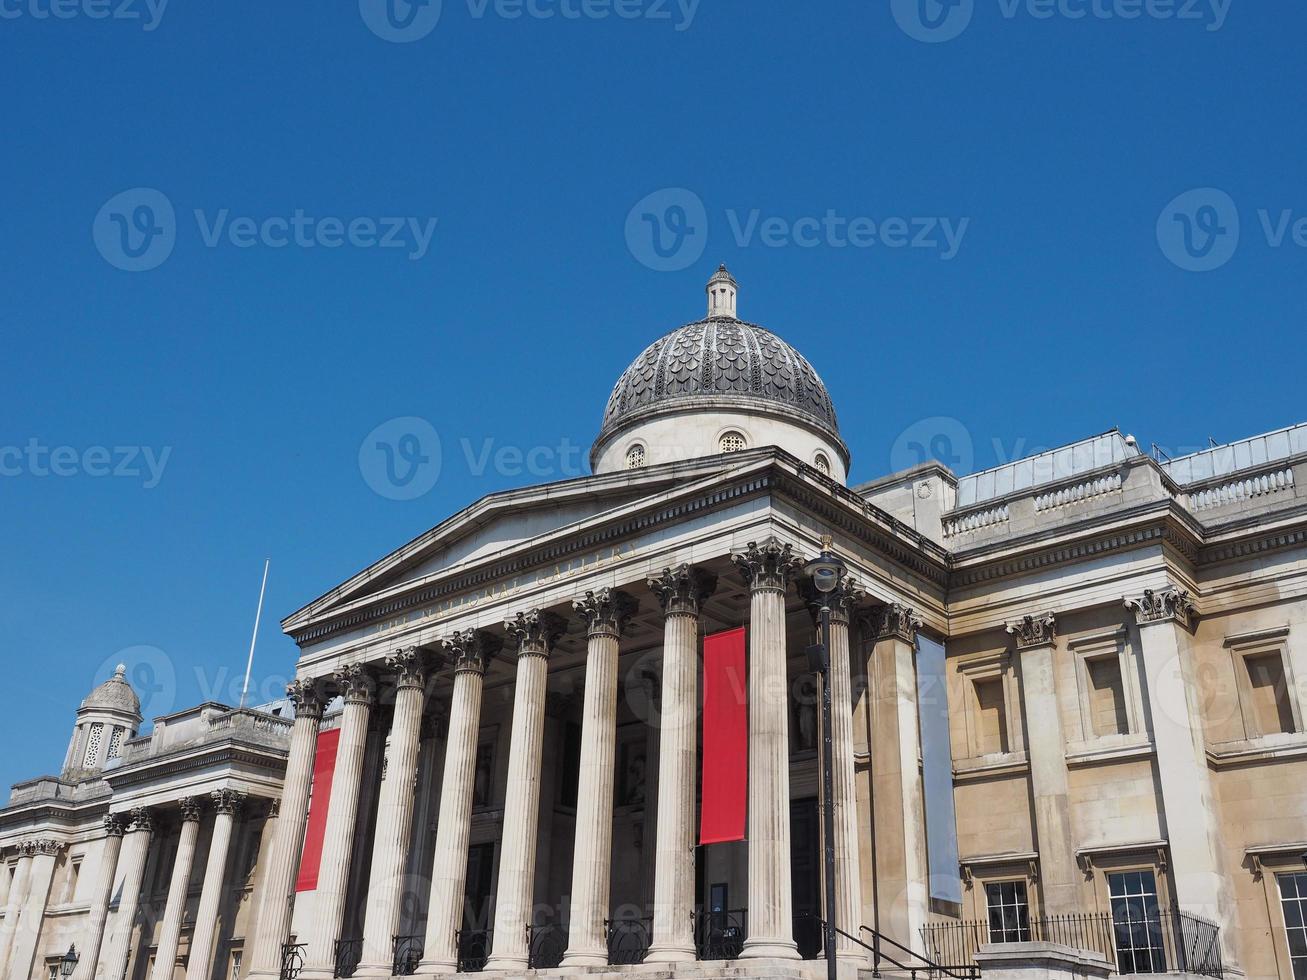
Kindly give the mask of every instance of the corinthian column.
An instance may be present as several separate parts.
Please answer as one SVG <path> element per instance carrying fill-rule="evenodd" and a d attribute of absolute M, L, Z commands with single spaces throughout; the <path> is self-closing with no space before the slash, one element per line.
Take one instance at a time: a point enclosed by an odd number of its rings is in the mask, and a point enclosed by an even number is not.
<path fill-rule="evenodd" d="M 555 641 L 565 630 L 565 622 L 556 615 L 536 609 L 505 622 L 506 632 L 516 641 L 518 653 L 505 810 L 492 951 L 486 970 L 519 973 L 527 968 L 529 955 L 526 933 L 532 904 L 539 810 L 541 758 L 548 658 Z"/>
<path fill-rule="evenodd" d="M 302 980 L 332 980 L 335 973 L 335 945 L 340 935 L 360 792 L 360 781 L 367 742 L 369 719 L 374 700 L 374 684 L 364 665 L 354 664 L 336 672 L 335 681 L 344 699 L 344 708 L 332 785 L 313 915 L 309 927 Z"/>
<path fill-rule="evenodd" d="M 750 589 L 749 666 L 749 690 L 748 935 L 741 958 L 798 958 L 792 911 L 787 661 L 785 601 L 787 586 L 801 564 L 789 546 L 772 537 L 760 544 L 750 543 L 743 553 L 731 555 Z"/>
<path fill-rule="evenodd" d="M 217 790 L 211 793 L 215 816 L 198 909 L 187 961 L 186 980 L 209 980 L 212 973 L 219 910 L 226 883 L 227 862 L 235 821 L 242 807 L 245 798 L 242 794 L 229 790 Z"/>
<path fill-rule="evenodd" d="M 17 922 L 6 976 L 25 978 L 31 975 L 57 858 L 67 846 L 62 842 L 49 839 L 40 839 L 30 843 L 32 854 L 31 867 L 21 914 Z"/>
<path fill-rule="evenodd" d="M 33 859 L 35 852 L 33 843 L 29 841 L 17 845 L 19 857 L 6 902 L 4 919 L 0 924 L 0 976 L 8 976 L 6 969 L 16 937 L 16 928 L 21 915 L 23 903 L 28 887 Z"/>
<path fill-rule="evenodd" d="M 830 608 L 829 678 L 832 708 L 831 755 L 833 777 L 832 798 L 834 816 L 835 892 L 834 922 L 841 933 L 857 936 L 862 923 L 860 861 L 853 731 L 853 704 L 849 632 L 852 612 L 865 593 L 846 577 L 833 592 L 822 594 L 805 581 L 804 597 L 818 627 L 822 608 Z M 836 934 L 836 955 L 842 960 L 865 961 L 866 952 L 845 935 Z"/>
<path fill-rule="evenodd" d="M 423 961 L 418 972 L 422 976 L 456 972 L 458 961 L 456 934 L 462 925 L 474 787 L 475 766 L 484 674 L 488 660 L 503 646 L 499 638 L 485 632 L 471 630 L 456 632 L 441 642 L 454 664 L 454 679 L 443 778 L 441 788 Z"/>
<path fill-rule="evenodd" d="M 251 960 L 250 980 L 273 980 L 280 976 L 282 949 L 289 936 L 292 890 L 299 866 L 307 817 L 317 738 L 324 705 L 320 691 L 315 681 L 297 681 L 288 686 L 288 695 L 295 705 L 295 718 L 287 761 L 285 782 L 275 825 L 266 854 L 260 854 L 260 862 L 265 867 Z"/>
<path fill-rule="evenodd" d="M 135 926 L 138 915 L 144 874 L 154 828 L 149 811 L 137 808 L 130 812 L 131 825 L 122 848 L 123 881 L 118 906 L 110 925 L 108 948 L 103 960 L 102 980 L 120 980 L 125 976 L 129 958 L 132 951 Z"/>
<path fill-rule="evenodd" d="M 386 660 L 386 668 L 395 678 L 396 692 L 385 777 L 382 782 L 374 840 L 364 928 L 363 954 L 356 977 L 391 977 L 394 972 L 394 937 L 398 934 L 405 869 L 411 837 L 418 753 L 425 696 L 426 668 L 421 651 L 411 647 L 397 652 Z"/>
<path fill-rule="evenodd" d="M 638 604 L 625 592 L 604 588 L 572 603 L 587 626 L 587 657 L 584 684 L 582 742 L 580 755 L 568 949 L 562 967 L 607 966 L 608 956 L 604 925 L 609 912 L 619 647 L 621 634 Z"/>
<path fill-rule="evenodd" d="M 86 963 L 84 977 L 94 977 L 99 960 L 110 903 L 126 826 L 126 821 L 122 814 L 111 814 L 104 817 L 105 840 L 101 853 L 99 875 L 96 882 L 88 921 L 86 942 L 81 955 Z"/>
<path fill-rule="evenodd" d="M 696 957 L 692 918 L 695 894 L 694 830 L 698 708 L 697 691 L 698 653 L 701 605 L 716 588 L 716 576 L 684 563 L 648 580 L 649 588 L 658 596 L 665 615 L 661 705 L 654 888 L 653 935 L 646 962 L 659 963 L 693 962 Z"/>
<path fill-rule="evenodd" d="M 198 836 L 201 813 L 199 801 L 194 798 L 180 799 L 181 821 L 180 836 L 170 883 L 151 980 L 171 980 L 174 974 L 189 883 Z"/>

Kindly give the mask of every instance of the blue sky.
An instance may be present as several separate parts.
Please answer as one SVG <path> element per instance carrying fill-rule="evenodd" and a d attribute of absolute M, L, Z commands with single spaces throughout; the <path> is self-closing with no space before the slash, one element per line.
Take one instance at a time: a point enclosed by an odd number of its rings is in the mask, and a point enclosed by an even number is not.
<path fill-rule="evenodd" d="M 690 0 L 454 0 L 412 9 L 402 0 L 304 4 L 58 0 L 0 0 L 4 141 L 0 178 L 5 383 L 0 437 L 5 735 L 31 747 L 0 758 L 2 783 L 57 769 L 78 700 L 122 658 L 150 685 L 149 715 L 231 692 L 243 666 L 263 558 L 273 559 L 255 681 L 268 694 L 291 672 L 295 649 L 277 628 L 279 618 L 484 493 L 577 473 L 616 375 L 656 335 L 702 314 L 704 281 L 723 260 L 742 282 L 741 315 L 773 328 L 810 356 L 833 392 L 859 481 L 914 461 L 912 443 L 938 446 L 962 469 L 989 465 L 1117 426 L 1176 451 L 1303 421 L 1301 323 L 1307 288 L 1307 208 L 1302 5 L 1231 0 L 973 0 L 945 9 L 933 1 L 790 3 Z M 427 460 L 421 481 L 397 487 L 387 469 Z M 391 460 L 366 449 L 390 438 Z"/>

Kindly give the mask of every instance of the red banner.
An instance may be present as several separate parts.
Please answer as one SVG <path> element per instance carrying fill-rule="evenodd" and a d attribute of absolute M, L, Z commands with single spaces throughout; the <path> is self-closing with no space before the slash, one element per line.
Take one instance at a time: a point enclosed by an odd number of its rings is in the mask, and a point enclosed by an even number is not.
<path fill-rule="evenodd" d="M 317 736 L 311 800 L 298 879 L 296 885 L 296 892 L 312 891 L 316 889 L 322 854 L 340 732 L 339 728 L 320 732 Z"/>
<path fill-rule="evenodd" d="M 747 809 L 748 742 L 748 719 L 745 628 L 740 628 L 705 637 L 703 653 L 703 696 L 702 733 L 703 751 L 700 844 L 745 840 Z"/>

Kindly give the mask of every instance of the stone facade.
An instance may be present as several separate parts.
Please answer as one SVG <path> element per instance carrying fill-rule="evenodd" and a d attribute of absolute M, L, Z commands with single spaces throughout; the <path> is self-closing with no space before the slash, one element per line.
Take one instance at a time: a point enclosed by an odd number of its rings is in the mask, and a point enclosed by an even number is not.
<path fill-rule="evenodd" d="M 158 720 L 147 735 L 123 677 L 82 704 L 61 775 L 17 785 L 0 819 L 0 973 L 9 980 L 42 978 L 71 945 L 81 954 L 75 977 L 114 980 L 372 976 L 636 969 L 653 976 L 816 976 L 823 899 L 819 807 L 822 746 L 808 647 L 815 641 L 814 592 L 803 570 L 829 537 L 847 572 L 831 602 L 835 911 L 842 976 L 871 968 L 875 935 L 889 957 L 926 956 L 997 973 L 1226 972 L 1287 980 L 1307 966 L 1292 959 L 1293 900 L 1307 885 L 1307 426 L 1172 461 L 1153 459 L 1116 431 L 984 473 L 960 476 L 933 462 L 853 489 L 812 463 L 804 436 L 657 464 L 655 454 L 586 478 L 487 496 L 292 614 L 281 625 L 301 651 L 289 700 L 253 711 L 208 704 Z M 700 638 L 741 625 L 749 629 L 748 840 L 696 848 Z M 924 790 L 922 732 L 948 740 L 954 815 L 942 825 Z M 713 277 L 710 314 L 734 322 L 735 282 Z M 943 675 L 923 674 L 924 641 L 944 644 Z M 1068 916 L 1105 926 L 1099 940 L 1064 935 Z M 931 866 L 940 837 L 957 840 L 958 866 Z M 316 784 L 324 745 L 336 746 L 329 794 Z M 831 409 L 823 446 L 843 449 Z M 307 838 L 317 874 L 300 876 Z M 1146 921 L 1119 929 L 1133 909 Z"/>

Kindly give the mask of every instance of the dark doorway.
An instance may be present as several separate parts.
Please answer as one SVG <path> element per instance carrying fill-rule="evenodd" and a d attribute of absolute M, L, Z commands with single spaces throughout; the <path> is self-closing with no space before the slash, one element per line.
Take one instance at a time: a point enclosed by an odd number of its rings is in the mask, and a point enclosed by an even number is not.
<path fill-rule="evenodd" d="M 475 972 L 483 969 L 488 958 L 491 946 L 490 923 L 490 907 L 495 843 L 489 842 L 469 847 L 463 921 L 457 942 L 460 972 Z"/>
<path fill-rule="evenodd" d="M 800 955 L 806 959 L 817 958 L 822 952 L 822 930 L 819 918 L 821 910 L 821 855 L 818 800 L 810 798 L 791 802 L 791 864 L 793 907 L 795 916 L 794 929 Z"/>

